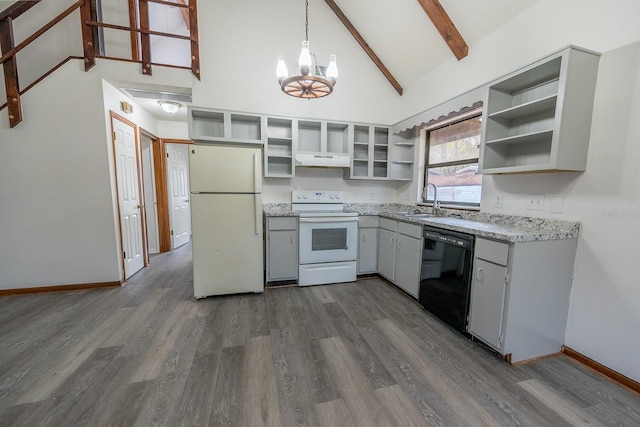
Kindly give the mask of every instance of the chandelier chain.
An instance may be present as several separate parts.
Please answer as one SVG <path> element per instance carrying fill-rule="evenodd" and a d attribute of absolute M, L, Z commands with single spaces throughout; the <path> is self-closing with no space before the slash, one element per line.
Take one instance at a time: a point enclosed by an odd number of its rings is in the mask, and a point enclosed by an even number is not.
<path fill-rule="evenodd" d="M 305 0 L 305 41 L 308 41 L 309 24 L 308 21 L 308 0 Z"/>

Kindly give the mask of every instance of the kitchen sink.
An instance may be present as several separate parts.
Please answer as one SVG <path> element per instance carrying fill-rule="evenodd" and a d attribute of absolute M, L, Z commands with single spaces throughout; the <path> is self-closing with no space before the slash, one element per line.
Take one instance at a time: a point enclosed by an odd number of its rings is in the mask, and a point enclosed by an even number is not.
<path fill-rule="evenodd" d="M 431 218 L 436 216 L 436 215 L 428 213 L 418 213 L 414 214 L 407 214 L 406 217 L 409 218 L 419 219 L 424 218 Z"/>

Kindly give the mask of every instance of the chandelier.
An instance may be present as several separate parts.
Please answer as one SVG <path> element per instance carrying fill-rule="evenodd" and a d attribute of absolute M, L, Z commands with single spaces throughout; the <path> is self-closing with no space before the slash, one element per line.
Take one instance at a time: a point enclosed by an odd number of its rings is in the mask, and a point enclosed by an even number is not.
<path fill-rule="evenodd" d="M 305 0 L 305 39 L 302 43 L 302 49 L 298 61 L 298 65 L 300 74 L 289 77 L 283 54 L 279 54 L 276 70 L 277 77 L 283 92 L 291 96 L 308 99 L 324 97 L 332 93 L 334 85 L 336 84 L 338 73 L 335 55 L 330 55 L 330 62 L 328 66 L 324 67 L 318 65 L 314 54 L 310 52 L 308 38 L 308 0 Z"/>

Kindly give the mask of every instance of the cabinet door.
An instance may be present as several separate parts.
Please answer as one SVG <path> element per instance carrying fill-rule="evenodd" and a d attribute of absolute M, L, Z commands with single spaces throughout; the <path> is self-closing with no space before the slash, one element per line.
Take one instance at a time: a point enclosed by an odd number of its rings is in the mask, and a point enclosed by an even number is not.
<path fill-rule="evenodd" d="M 396 233 L 385 229 L 380 229 L 379 232 L 378 259 L 378 273 L 383 276 L 392 281 L 394 280 Z"/>
<path fill-rule="evenodd" d="M 360 274 L 377 273 L 378 242 L 378 228 L 360 228 L 359 231 L 358 257 L 357 262 L 357 273 Z"/>
<path fill-rule="evenodd" d="M 397 238 L 397 247 L 395 273 L 395 284 L 403 290 L 417 298 L 419 288 L 421 260 L 421 239 L 418 239 L 404 235 L 398 233 Z"/>
<path fill-rule="evenodd" d="M 290 280 L 297 279 L 298 271 L 298 244 L 296 230 L 269 230 L 268 249 L 269 258 L 268 271 L 268 281 Z"/>
<path fill-rule="evenodd" d="M 476 258 L 474 265 L 474 275 L 472 285 L 472 297 L 470 311 L 469 329 L 470 333 L 495 349 L 500 350 L 505 297 L 507 268 Z"/>

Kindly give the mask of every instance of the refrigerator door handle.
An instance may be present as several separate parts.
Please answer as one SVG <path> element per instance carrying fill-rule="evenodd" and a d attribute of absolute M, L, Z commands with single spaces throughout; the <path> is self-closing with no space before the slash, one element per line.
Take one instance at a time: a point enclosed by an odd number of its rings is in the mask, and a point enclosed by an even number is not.
<path fill-rule="evenodd" d="M 260 181 L 258 181 L 262 178 L 259 176 L 259 158 L 257 153 L 253 153 L 253 162 L 254 182 L 254 186 L 253 190 L 255 194 L 256 193 L 261 192 L 259 191 L 260 185 Z"/>
<path fill-rule="evenodd" d="M 255 234 L 259 236 L 262 232 L 261 225 L 262 227 L 262 207 L 260 203 L 260 194 L 254 194 L 255 212 Z"/>

